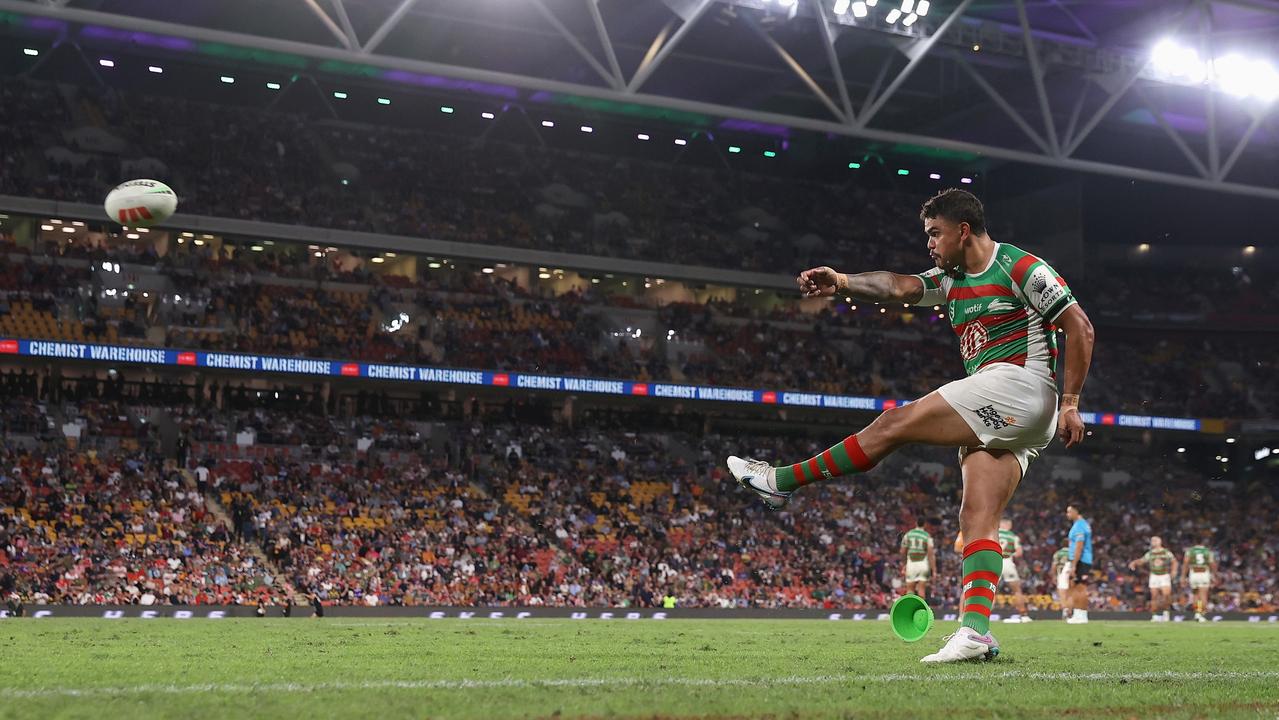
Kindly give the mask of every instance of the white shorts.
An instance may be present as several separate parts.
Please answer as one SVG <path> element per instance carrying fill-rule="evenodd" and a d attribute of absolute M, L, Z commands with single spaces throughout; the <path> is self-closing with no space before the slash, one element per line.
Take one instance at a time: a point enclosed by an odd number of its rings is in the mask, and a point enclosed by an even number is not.
<path fill-rule="evenodd" d="M 948 404 L 956 410 L 979 438 L 981 446 L 959 448 L 960 461 L 973 449 L 1005 449 L 1013 452 L 1024 475 L 1028 466 L 1053 439 L 1057 423 L 1057 394 L 1055 385 L 1048 379 L 1017 365 L 1000 362 L 990 365 L 971 376 L 945 384 L 937 391 Z"/>
<path fill-rule="evenodd" d="M 1020 582 L 1020 577 L 1017 570 L 1015 562 L 1012 558 L 1004 558 L 1001 577 L 1002 582 Z"/>
<path fill-rule="evenodd" d="M 1208 571 L 1191 571 L 1189 574 L 1189 584 L 1192 589 L 1207 588 L 1211 586 L 1211 573 Z"/>
<path fill-rule="evenodd" d="M 1057 589 L 1061 591 L 1065 591 L 1069 589 L 1071 585 L 1071 579 L 1069 570 L 1069 566 L 1063 566 L 1059 572 L 1057 578 Z"/>
<path fill-rule="evenodd" d="M 1149 578 L 1149 589 L 1171 589 L 1172 586 L 1170 574 L 1151 574 Z"/>
<path fill-rule="evenodd" d="M 927 560 L 908 560 L 906 566 L 906 583 L 916 582 L 927 581 L 930 579 L 929 565 Z"/>

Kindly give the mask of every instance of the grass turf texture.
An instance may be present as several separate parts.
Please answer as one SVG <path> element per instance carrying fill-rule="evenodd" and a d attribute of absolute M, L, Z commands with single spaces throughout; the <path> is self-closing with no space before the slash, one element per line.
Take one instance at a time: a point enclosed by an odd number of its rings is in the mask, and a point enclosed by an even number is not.
<path fill-rule="evenodd" d="M 995 662 L 922 667 L 918 657 L 935 650 L 955 623 L 939 623 L 924 641 L 909 645 L 894 639 L 886 622 L 683 620 L 329 620 L 169 620 L 31 619 L 0 621 L 0 718 L 424 717 L 457 718 L 544 717 L 941 717 L 1279 717 L 1279 625 L 1238 623 L 1198 624 L 1101 623 L 1070 627 L 1058 621 L 992 626 L 1005 650 Z"/>

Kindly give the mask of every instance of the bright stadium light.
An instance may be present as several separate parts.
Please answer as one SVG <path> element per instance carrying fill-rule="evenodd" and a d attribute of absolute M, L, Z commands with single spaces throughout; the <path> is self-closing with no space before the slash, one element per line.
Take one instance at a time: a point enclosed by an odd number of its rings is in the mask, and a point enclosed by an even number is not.
<path fill-rule="evenodd" d="M 1254 452 L 1254 460 L 1260 460 L 1264 459 L 1268 457 L 1272 454 L 1272 449 L 1268 447 L 1264 447 L 1259 449 Z"/>
<path fill-rule="evenodd" d="M 1264 60 L 1246 58 L 1236 53 L 1212 61 L 1212 73 L 1215 84 L 1221 91 L 1239 98 L 1253 97 L 1268 102 L 1279 98 L 1279 72 L 1269 63 Z"/>
<path fill-rule="evenodd" d="M 642 141 L 646 141 L 650 140 L 650 135 L 643 133 L 637 134 L 637 139 Z"/>
<path fill-rule="evenodd" d="M 916 14 L 922 17 L 927 16 L 931 5 L 930 0 L 919 0 L 916 9 Z"/>
<path fill-rule="evenodd" d="M 680 138 L 674 139 L 674 143 L 679 146 L 683 146 L 687 145 L 687 140 Z"/>
<path fill-rule="evenodd" d="M 836 0 L 833 7 L 833 13 L 837 15 L 845 14 L 849 9 L 851 0 Z"/>
<path fill-rule="evenodd" d="M 919 16 L 913 13 L 908 15 L 903 21 L 903 27 L 910 27 L 917 21 Z"/>
<path fill-rule="evenodd" d="M 114 68 L 116 63 L 112 60 L 103 58 L 99 60 L 100 66 L 108 68 Z"/>
<path fill-rule="evenodd" d="M 152 65 L 148 67 L 148 71 L 155 74 L 162 74 L 164 71 L 162 67 Z"/>
<path fill-rule="evenodd" d="M 903 0 L 901 6 L 901 12 L 904 14 L 911 14 L 914 10 L 915 0 Z"/>
<path fill-rule="evenodd" d="M 727 149 L 729 153 L 734 154 L 740 153 L 742 149 L 738 146 L 731 146 Z"/>
<path fill-rule="evenodd" d="M 777 0 L 777 4 L 781 7 L 785 8 L 789 8 L 795 6 L 799 0 Z"/>
<path fill-rule="evenodd" d="M 861 168 L 861 164 L 857 162 L 849 162 L 848 164 L 848 168 L 851 169 L 859 169 Z"/>
<path fill-rule="evenodd" d="M 482 112 L 481 117 L 485 119 L 490 119 L 490 120 L 495 118 L 494 114 L 490 112 Z"/>
<path fill-rule="evenodd" d="M 591 126 L 584 125 L 580 126 L 580 131 L 584 133 L 593 133 L 593 129 Z"/>
<path fill-rule="evenodd" d="M 339 91 L 334 91 L 333 96 L 337 99 L 347 99 L 349 95 L 345 92 Z"/>
<path fill-rule="evenodd" d="M 973 179 L 969 177 L 961 177 L 960 182 L 963 184 L 971 184 L 973 183 Z"/>
<path fill-rule="evenodd" d="M 895 24 L 897 20 L 901 18 L 902 14 L 901 10 L 895 8 L 889 12 L 885 19 L 886 23 L 890 24 Z"/>
<path fill-rule="evenodd" d="M 877 6 L 878 2 L 878 0 L 866 0 L 866 4 L 867 6 L 872 8 Z"/>
<path fill-rule="evenodd" d="M 377 103 L 381 105 L 391 105 L 391 100 L 387 98 L 378 98 Z"/>
<path fill-rule="evenodd" d="M 24 48 L 23 52 L 25 55 L 34 57 L 39 55 L 39 51 L 35 49 L 31 48 Z"/>
<path fill-rule="evenodd" d="M 282 86 L 278 83 L 272 82 L 267 82 L 266 87 L 271 90 L 280 90 Z"/>
<path fill-rule="evenodd" d="M 941 179 L 941 175 L 937 173 L 930 173 L 928 177 L 932 180 L 939 180 Z"/>
<path fill-rule="evenodd" d="M 454 108 L 450 106 L 441 106 L 440 111 L 445 114 L 450 114 L 454 113 Z"/>
<path fill-rule="evenodd" d="M 220 81 L 225 84 L 234 84 L 235 78 L 231 76 L 221 76 Z"/>
<path fill-rule="evenodd" d="M 869 11 L 866 2 L 857 2 L 852 4 L 852 12 L 856 18 L 862 18 L 866 17 Z"/>
<path fill-rule="evenodd" d="M 545 120 L 541 121 L 541 126 L 549 128 L 553 128 L 555 125 L 553 121 Z"/>
<path fill-rule="evenodd" d="M 1181 45 L 1171 39 L 1164 39 L 1155 45 L 1151 57 L 1151 64 L 1157 72 L 1167 77 L 1180 81 L 1195 84 L 1203 82 L 1208 77 L 1208 65 L 1200 57 L 1198 51 L 1191 47 Z"/>

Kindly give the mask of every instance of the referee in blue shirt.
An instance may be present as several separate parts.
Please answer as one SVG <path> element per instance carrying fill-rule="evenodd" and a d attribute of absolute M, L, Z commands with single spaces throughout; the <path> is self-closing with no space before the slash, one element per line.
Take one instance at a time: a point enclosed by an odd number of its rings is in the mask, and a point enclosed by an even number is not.
<path fill-rule="evenodd" d="M 1088 622 L 1088 583 L 1093 564 L 1092 530 L 1090 524 L 1082 517 L 1080 502 L 1076 501 L 1068 505 L 1066 511 L 1067 518 L 1073 523 L 1069 533 L 1067 545 L 1070 552 L 1068 562 L 1069 576 L 1071 584 L 1067 594 L 1073 612 L 1066 622 L 1070 624 L 1084 624 Z"/>

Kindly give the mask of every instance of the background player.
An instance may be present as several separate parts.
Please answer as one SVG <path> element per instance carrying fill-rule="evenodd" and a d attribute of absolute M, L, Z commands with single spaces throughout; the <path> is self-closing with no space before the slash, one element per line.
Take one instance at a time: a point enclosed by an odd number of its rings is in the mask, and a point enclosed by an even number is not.
<path fill-rule="evenodd" d="M 1070 577 L 1070 547 L 1063 547 L 1054 553 L 1052 560 L 1052 574 L 1055 580 L 1058 600 L 1061 609 L 1063 621 L 1069 618 L 1070 612 L 1070 600 L 1069 591 L 1071 586 Z"/>
<path fill-rule="evenodd" d="M 915 527 L 904 534 L 901 543 L 905 564 L 903 593 L 914 593 L 926 600 L 927 584 L 936 573 L 935 545 L 931 536 L 924 527 L 924 523 L 921 519 Z"/>
<path fill-rule="evenodd" d="M 1194 545 L 1186 550 L 1184 555 L 1183 576 L 1183 582 L 1188 581 L 1195 608 L 1195 619 L 1200 622 L 1206 622 L 1205 612 L 1208 605 L 1208 597 L 1213 577 L 1216 573 L 1217 567 L 1217 561 L 1214 551 L 1203 545 Z"/>
<path fill-rule="evenodd" d="M 1084 624 L 1088 622 L 1088 609 L 1089 605 L 1088 584 L 1093 563 L 1092 529 L 1090 525 L 1082 516 L 1079 502 L 1073 502 L 1067 507 L 1066 514 L 1072 525 L 1068 539 L 1068 546 L 1070 553 L 1068 561 L 1070 584 L 1069 595 L 1072 612 L 1067 622 L 1071 624 Z"/>
<path fill-rule="evenodd" d="M 961 600 L 962 626 L 939 652 L 923 658 L 923 662 L 948 662 L 994 656 L 1000 647 L 989 631 L 989 615 L 1003 560 L 997 540 L 998 521 L 1029 465 L 1056 433 L 1069 448 L 1084 438 L 1084 426 L 1078 410 L 1079 398 L 1091 359 L 1094 333 L 1090 322 L 1057 272 L 1034 255 L 989 237 L 982 203 L 969 192 L 950 188 L 926 201 L 920 214 L 934 268 L 914 276 L 881 271 L 847 275 L 825 266 L 803 271 L 796 280 L 805 297 L 831 297 L 838 294 L 870 302 L 893 302 L 929 306 L 946 304 L 968 377 L 952 382 L 914 402 L 884 411 L 867 427 L 812 458 L 775 468 L 766 462 L 730 456 L 726 463 L 737 480 L 775 510 L 784 506 L 800 486 L 826 479 L 868 471 L 896 449 L 914 443 L 960 448 L 963 493 L 959 526 L 965 540 Z M 1064 389 L 1058 404 L 1056 376 L 1056 325 L 1067 331 Z"/>
<path fill-rule="evenodd" d="M 1129 569 L 1135 569 L 1143 564 L 1149 567 L 1149 585 L 1151 597 L 1152 622 L 1166 622 L 1170 620 L 1169 611 L 1171 600 L 1172 579 L 1177 573 L 1178 563 L 1174 554 L 1163 546 L 1162 539 L 1158 536 L 1151 536 L 1150 541 L 1150 549 L 1140 558 L 1129 563 Z"/>
<path fill-rule="evenodd" d="M 998 537 L 1002 549 L 1003 561 L 1001 579 L 1013 592 L 1013 603 L 1016 613 L 1004 621 L 1013 623 L 1018 622 L 1024 623 L 1033 621 L 1027 611 L 1027 603 L 1022 588 L 1022 583 L 1017 568 L 1016 561 L 1023 556 L 1023 549 L 1018 535 L 1012 531 L 1012 521 L 1007 518 L 1001 519 Z"/>

